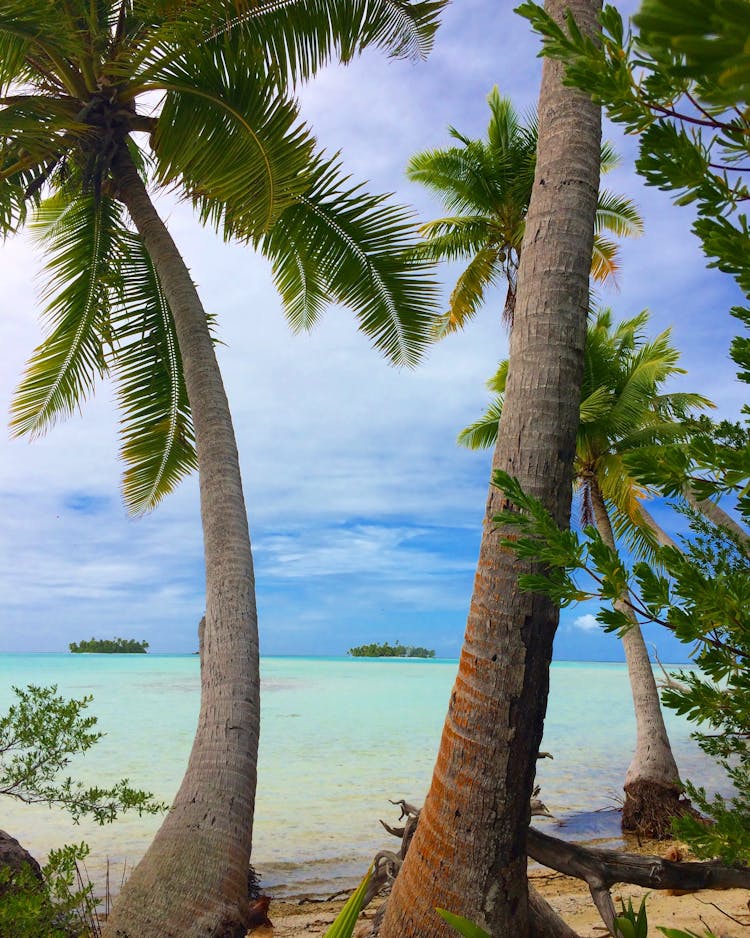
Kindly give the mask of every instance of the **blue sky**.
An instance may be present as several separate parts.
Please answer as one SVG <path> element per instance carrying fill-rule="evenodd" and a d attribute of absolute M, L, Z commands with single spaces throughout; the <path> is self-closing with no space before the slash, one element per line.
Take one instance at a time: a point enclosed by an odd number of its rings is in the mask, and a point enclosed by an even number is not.
<path fill-rule="evenodd" d="M 501 289 L 470 327 L 433 348 L 423 366 L 411 373 L 392 369 L 368 346 L 345 309 L 332 308 L 313 333 L 293 336 L 284 320 L 266 262 L 247 248 L 224 244 L 194 221 L 188 208 L 162 194 L 156 201 L 186 258 L 208 310 L 218 316 L 221 365 L 236 426 L 255 555 L 262 651 L 267 654 L 343 654 L 353 644 L 384 639 L 429 645 L 441 656 L 457 656 L 464 630 L 488 481 L 489 456 L 457 449 L 454 437 L 487 403 L 484 381 L 508 351 L 500 321 Z M 94 635 L 146 638 L 155 652 L 192 652 L 196 647 L 196 625 L 203 611 L 203 578 L 197 483 L 193 478 L 144 519 L 129 519 L 120 501 L 116 414 L 110 388 L 102 386 L 80 414 L 33 443 L 0 437 L 0 651 L 63 651 L 71 641 Z M 449 124 L 469 135 L 482 135 L 487 123 L 486 95 L 495 83 L 523 111 L 535 105 L 540 72 L 536 40 L 506 0 L 463 0 L 448 7 L 430 60 L 418 64 L 390 61 L 372 51 L 346 68 L 332 67 L 302 91 L 303 111 L 325 149 L 339 151 L 354 179 L 369 180 L 372 191 L 394 191 L 425 220 L 440 214 L 440 207 L 403 175 L 410 154 L 447 143 Z M 617 287 L 600 290 L 601 299 L 622 319 L 648 306 L 654 333 L 670 326 L 688 372 L 679 387 L 708 395 L 725 416 L 736 417 L 744 399 L 727 352 L 736 325 L 727 312 L 739 294 L 729 277 L 706 268 L 685 209 L 674 208 L 665 194 L 644 188 L 631 167 L 636 143 L 607 127 L 624 161 L 606 184 L 636 199 L 646 220 L 645 236 L 624 245 Z M 4 414 L 25 362 L 39 338 L 39 259 L 29 238 L 19 237 L 4 244 L 0 334 L 0 398 Z M 564 611 L 555 651 L 559 658 L 620 659 L 619 643 L 593 625 L 591 607 Z M 653 632 L 662 660 L 680 660 L 680 648 L 663 633 Z M 439 273 L 446 295 L 456 271 L 446 267 Z M 653 512 L 667 521 L 670 515 L 657 504 Z"/>

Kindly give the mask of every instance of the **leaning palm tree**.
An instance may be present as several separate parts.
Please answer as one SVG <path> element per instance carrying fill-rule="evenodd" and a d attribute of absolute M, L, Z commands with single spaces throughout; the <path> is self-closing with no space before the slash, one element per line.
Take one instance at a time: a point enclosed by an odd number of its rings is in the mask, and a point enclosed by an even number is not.
<path fill-rule="evenodd" d="M 671 376 L 685 372 L 677 366 L 679 354 L 670 343 L 669 330 L 647 343 L 642 334 L 649 315 L 645 312 L 612 328 L 611 311 L 602 310 L 588 328 L 574 479 L 580 494 L 583 524 L 595 524 L 604 542 L 614 550 L 618 536 L 635 552 L 650 558 L 656 543 L 669 541 L 641 502 L 654 492 L 637 481 L 627 462 L 636 453 L 685 440 L 691 432 L 687 419 L 693 410 L 714 405 L 699 394 L 660 391 L 662 386 Z M 623 828 L 658 837 L 669 833 L 671 818 L 682 809 L 678 769 L 669 742 L 648 651 L 626 592 L 617 599 L 616 606 L 633 624 L 622 637 L 636 716 L 636 748 L 625 777 L 625 800 L 622 818 Z M 484 448 L 494 444 L 509 370 L 505 361 L 489 384 L 497 396 L 484 416 L 459 434 L 459 442 L 471 448 Z"/>
<path fill-rule="evenodd" d="M 439 905 L 475 922 L 491 935 L 520 937 L 570 935 L 570 930 L 531 893 L 534 922 L 530 922 L 525 841 L 535 769 L 547 700 L 549 668 L 558 612 L 546 598 L 518 591 L 517 579 L 529 566 L 502 548 L 495 519 L 504 499 L 496 488 L 490 486 L 463 647 L 429 790 L 414 837 L 394 885 L 380 932 L 381 938 L 448 938 L 452 931 L 434 910 Z M 510 342 L 511 373 L 492 468 L 511 473 L 549 509 L 561 527 L 568 521 L 589 289 L 593 232 L 598 189 L 601 132 L 600 110 L 587 96 L 562 85 L 562 67 L 545 60 L 539 96 L 538 168 L 529 205 L 519 274 L 516 314 Z M 600 0 L 545 0 L 545 8 L 560 22 L 568 9 L 586 35 L 596 35 Z"/>
<path fill-rule="evenodd" d="M 0 227 L 8 235 L 30 218 L 48 253 L 47 335 L 34 354 L 13 406 L 13 430 L 34 437 L 76 408 L 103 375 L 113 376 L 121 405 L 125 500 L 135 513 L 151 508 L 195 466 L 199 469 L 206 572 L 206 613 L 201 635 L 201 710 L 187 770 L 166 821 L 122 892 L 104 932 L 124 938 L 236 936 L 245 934 L 259 723 L 259 658 L 252 558 L 235 439 L 208 319 L 186 266 L 151 200 L 149 188 L 170 189 L 193 204 L 201 219 L 227 237 L 250 243 L 269 257 L 292 327 L 311 326 L 330 300 L 350 306 L 376 347 L 396 363 L 413 364 L 430 338 L 432 298 L 423 263 L 410 256 L 411 224 L 407 211 L 361 191 L 342 176 L 337 163 L 318 154 L 310 130 L 300 121 L 293 89 L 331 59 L 347 60 L 370 44 L 396 55 L 420 56 L 428 52 L 443 0 L 354 0 L 293 2 L 216 0 L 0 0 Z"/>
<path fill-rule="evenodd" d="M 440 333 L 445 334 L 463 328 L 485 302 L 487 289 L 503 280 L 508 283 L 502 319 L 512 326 L 523 236 L 536 165 L 537 121 L 533 113 L 524 124 L 508 98 L 501 96 L 496 86 L 487 97 L 491 113 L 486 139 L 470 139 L 452 127 L 449 132 L 459 145 L 422 152 L 411 157 L 407 169 L 408 178 L 424 185 L 441 199 L 449 215 L 424 224 L 420 229 L 424 239 L 417 249 L 421 256 L 436 261 L 468 261 L 450 297 L 449 308 L 440 321 Z M 602 234 L 606 231 L 618 237 L 638 235 L 644 229 L 636 206 L 625 197 L 604 190 L 599 192 L 591 273 L 596 280 L 605 280 L 617 272 L 617 244 Z M 605 174 L 617 165 L 618 159 L 611 146 L 605 142 L 601 149 L 601 172 Z"/>

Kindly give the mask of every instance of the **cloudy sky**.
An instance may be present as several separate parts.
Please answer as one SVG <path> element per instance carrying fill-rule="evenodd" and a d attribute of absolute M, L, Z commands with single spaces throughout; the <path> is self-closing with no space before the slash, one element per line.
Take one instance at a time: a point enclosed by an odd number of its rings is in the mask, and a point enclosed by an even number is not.
<path fill-rule="evenodd" d="M 246 248 L 224 244 L 194 221 L 188 208 L 160 195 L 158 204 L 189 264 L 207 308 L 219 318 L 220 361 L 236 426 L 255 554 L 262 648 L 264 654 L 343 654 L 352 645 L 375 639 L 427 644 L 441 656 L 457 656 L 465 624 L 487 488 L 489 457 L 456 448 L 455 434 L 480 413 L 488 400 L 484 382 L 508 349 L 500 324 L 501 290 L 466 331 L 433 348 L 424 364 L 414 372 L 395 371 L 370 348 L 345 309 L 333 308 L 312 334 L 292 335 L 284 320 L 266 262 Z M 149 517 L 129 519 L 120 501 L 116 413 L 109 388 L 103 385 L 81 413 L 33 444 L 0 436 L 0 651 L 63 651 L 73 639 L 114 634 L 149 640 L 153 652 L 192 652 L 203 607 L 202 551 L 196 479 L 190 479 Z M 326 150 L 341 150 L 345 167 L 375 191 L 393 191 L 425 220 L 442 213 L 438 205 L 403 175 L 410 154 L 447 143 L 449 124 L 474 137 L 483 133 L 489 116 L 485 97 L 495 83 L 523 113 L 536 102 L 540 72 L 536 40 L 506 0 L 463 0 L 448 7 L 432 55 L 425 63 L 392 62 L 373 52 L 346 68 L 332 67 L 302 91 L 304 113 Z M 706 269 L 685 209 L 674 208 L 664 194 L 643 188 L 632 168 L 634 142 L 607 127 L 624 160 L 607 185 L 636 199 L 646 220 L 645 237 L 624 245 L 618 285 L 600 293 L 619 319 L 650 307 L 653 333 L 670 326 L 689 373 L 680 386 L 712 397 L 722 415 L 737 416 L 744 396 L 726 352 L 735 327 L 727 311 L 739 296 L 729 277 Z M 4 415 L 26 360 L 39 340 L 39 258 L 31 242 L 21 237 L 4 244 L 0 331 L 0 403 Z M 619 644 L 596 627 L 590 607 L 564 611 L 555 653 L 560 658 L 620 659 Z M 684 658 L 667 636 L 653 633 L 664 660 Z M 446 294 L 456 270 L 439 272 Z"/>

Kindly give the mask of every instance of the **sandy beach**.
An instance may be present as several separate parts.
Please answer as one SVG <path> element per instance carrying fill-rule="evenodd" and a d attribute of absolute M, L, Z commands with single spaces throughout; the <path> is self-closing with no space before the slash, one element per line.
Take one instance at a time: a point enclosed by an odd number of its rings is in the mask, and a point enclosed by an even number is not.
<path fill-rule="evenodd" d="M 738 938 L 747 934 L 750 926 L 750 892 L 738 889 L 718 891 L 704 890 L 677 896 L 665 891 L 651 891 L 635 886 L 623 886 L 612 890 L 619 911 L 621 900 L 632 899 L 634 907 L 638 907 L 643 897 L 648 895 L 649 923 L 649 938 L 664 938 L 656 926 L 661 926 L 691 930 L 702 937 L 708 927 L 720 938 Z M 273 901 L 268 912 L 274 927 L 265 926 L 252 931 L 254 938 L 306 938 L 323 935 L 342 907 L 346 896 L 324 900 L 305 897 Z M 607 933 L 594 907 L 585 882 L 541 869 L 530 872 L 530 879 L 538 890 L 582 938 L 603 938 Z M 364 912 L 355 937 L 369 934 L 369 923 L 375 914 L 380 903 L 376 902 Z"/>

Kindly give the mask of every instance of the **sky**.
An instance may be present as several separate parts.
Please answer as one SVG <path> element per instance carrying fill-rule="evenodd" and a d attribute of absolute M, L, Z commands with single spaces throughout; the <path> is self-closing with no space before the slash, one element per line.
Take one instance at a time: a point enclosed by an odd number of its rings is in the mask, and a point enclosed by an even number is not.
<path fill-rule="evenodd" d="M 237 433 L 255 562 L 262 654 L 344 654 L 354 644 L 385 640 L 430 646 L 442 657 L 458 656 L 466 621 L 489 477 L 489 454 L 458 449 L 455 435 L 482 412 L 489 399 L 484 382 L 508 352 L 501 322 L 502 287 L 467 329 L 433 347 L 419 369 L 395 370 L 372 349 L 347 310 L 332 307 L 312 333 L 291 334 L 275 293 L 268 263 L 247 247 L 226 244 L 196 222 L 189 207 L 160 192 L 155 201 L 186 259 L 208 311 L 216 315 L 221 343 L 217 350 Z M 107 384 L 76 415 L 33 443 L 0 435 L 0 652 L 64 651 L 72 640 L 119 635 L 148 641 L 152 652 L 193 652 L 197 647 L 197 625 L 205 605 L 197 479 L 192 476 L 146 518 L 129 518 L 120 498 L 116 410 Z M 322 148 L 340 155 L 352 177 L 413 206 L 421 221 L 442 215 L 440 205 L 403 173 L 410 154 L 449 143 L 450 124 L 472 137 L 484 134 L 489 113 L 485 98 L 495 83 L 522 113 L 535 106 L 541 70 L 537 40 L 507 0 L 463 0 L 448 6 L 430 58 L 420 63 L 394 61 L 373 50 L 346 67 L 331 66 L 301 91 L 302 109 Z M 623 158 L 606 185 L 635 199 L 645 219 L 645 235 L 624 244 L 617 285 L 598 290 L 600 298 L 621 319 L 649 307 L 653 334 L 670 327 L 688 373 L 674 388 L 704 393 L 716 403 L 719 416 L 737 417 L 744 398 L 727 351 L 737 325 L 727 312 L 740 296 L 730 277 L 707 268 L 691 229 L 690 211 L 673 206 L 667 194 L 643 187 L 633 168 L 636 142 L 608 124 L 604 131 Z M 5 415 L 27 359 L 40 339 L 40 257 L 26 234 L 3 244 L 0 331 L 0 411 Z M 557 659 L 621 660 L 617 638 L 603 634 L 594 619 L 595 605 L 564 609 L 555 647 Z M 685 650 L 661 630 L 648 632 L 663 661 L 685 660 Z M 445 297 L 455 281 L 457 267 L 437 272 Z M 670 511 L 657 503 L 652 512 L 671 526 Z"/>

